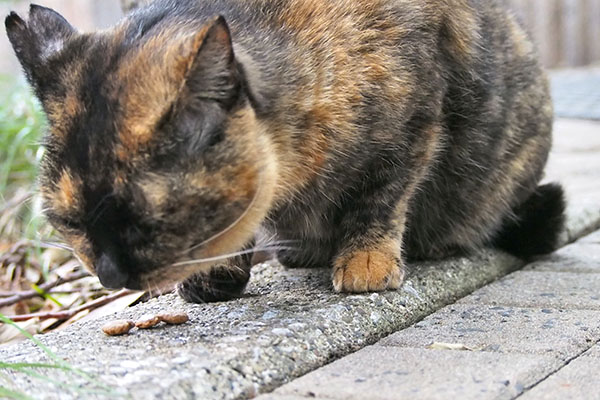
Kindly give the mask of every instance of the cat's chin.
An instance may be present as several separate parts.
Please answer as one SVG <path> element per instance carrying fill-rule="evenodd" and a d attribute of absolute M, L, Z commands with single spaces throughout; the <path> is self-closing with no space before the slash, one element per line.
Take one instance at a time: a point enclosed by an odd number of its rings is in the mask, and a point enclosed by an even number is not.
<path fill-rule="evenodd" d="M 127 283 L 126 288 L 134 290 L 144 290 L 154 294 L 160 294 L 173 291 L 177 285 L 192 276 L 199 273 L 206 273 L 211 270 L 212 264 L 202 263 L 195 263 L 193 264 L 185 265 L 174 267 L 173 266 L 156 270 L 144 275 L 130 278 Z"/>

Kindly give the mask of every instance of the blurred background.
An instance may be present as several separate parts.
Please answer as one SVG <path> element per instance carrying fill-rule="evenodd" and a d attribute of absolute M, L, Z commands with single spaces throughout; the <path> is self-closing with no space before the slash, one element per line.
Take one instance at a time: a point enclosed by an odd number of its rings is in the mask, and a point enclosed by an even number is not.
<path fill-rule="evenodd" d="M 549 68 L 584 66 L 600 62 L 600 0 L 507 0 L 508 4 L 515 12 L 533 36 L 538 46 L 541 57 L 545 66 Z"/>
<path fill-rule="evenodd" d="M 80 30 L 85 31 L 108 27 L 118 21 L 122 16 L 120 0 L 0 0 L 0 11 L 1 21 L 11 11 L 15 11 L 25 17 L 30 3 L 34 3 L 49 7 L 54 9 L 63 15 L 69 22 Z M 4 24 L 2 23 L 0 38 L 0 74 L 15 74 L 20 72 L 20 68 L 11 48 L 5 33 Z"/>
<path fill-rule="evenodd" d="M 600 0 L 505 0 L 536 39 L 544 64 L 549 68 L 577 67 L 600 63 Z M 61 13 L 76 27 L 83 31 L 108 27 L 122 17 L 120 0 L 35 0 L 41 4 L 53 8 Z M 19 68 L 5 34 L 0 34 L 0 73 L 9 74 L 17 73 Z M 0 0 L 0 15 L 6 15 L 11 9 L 24 14 L 31 0 Z M 127 4 L 132 0 L 122 0 Z"/>

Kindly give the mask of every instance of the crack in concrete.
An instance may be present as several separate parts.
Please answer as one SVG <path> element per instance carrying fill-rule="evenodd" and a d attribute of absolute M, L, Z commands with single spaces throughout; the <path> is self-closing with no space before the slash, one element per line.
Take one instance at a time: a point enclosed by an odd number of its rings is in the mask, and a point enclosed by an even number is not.
<path fill-rule="evenodd" d="M 563 369 L 569 365 L 573 361 L 581 357 L 595 346 L 600 343 L 600 339 L 599 339 L 587 348 L 572 357 L 565 360 L 565 363 L 531 385 L 526 386 L 523 391 L 513 398 L 514 399 L 521 397 L 529 391 L 538 386 Z"/>

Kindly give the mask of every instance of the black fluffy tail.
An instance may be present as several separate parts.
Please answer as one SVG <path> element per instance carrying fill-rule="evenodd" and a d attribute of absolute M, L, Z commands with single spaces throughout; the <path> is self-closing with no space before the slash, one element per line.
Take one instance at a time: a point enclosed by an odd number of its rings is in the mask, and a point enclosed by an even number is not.
<path fill-rule="evenodd" d="M 516 218 L 506 221 L 493 241 L 495 246 L 521 258 L 528 258 L 532 256 L 549 253 L 557 248 L 560 234 L 564 226 L 565 220 L 565 200 L 563 190 L 559 184 L 552 183 L 539 186 L 533 194 L 523 203 L 513 210 Z"/>

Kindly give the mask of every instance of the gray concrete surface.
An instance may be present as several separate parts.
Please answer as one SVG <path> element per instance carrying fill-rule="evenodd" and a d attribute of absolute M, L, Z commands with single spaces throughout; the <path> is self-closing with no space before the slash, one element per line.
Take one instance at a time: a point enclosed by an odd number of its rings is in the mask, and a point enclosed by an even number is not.
<path fill-rule="evenodd" d="M 374 342 L 384 336 L 409 325 L 437 309 L 469 293 L 478 287 L 521 266 L 520 260 L 486 250 L 470 259 L 461 258 L 438 264 L 433 263 L 414 266 L 405 285 L 400 291 L 362 295 L 337 295 L 332 292 L 329 270 L 286 270 L 276 265 L 262 265 L 257 268 L 245 298 L 225 303 L 198 305 L 187 304 L 173 295 L 164 296 L 119 314 L 118 318 L 136 318 L 143 314 L 172 309 L 186 309 L 192 321 L 180 327 L 161 327 L 145 331 L 136 330 L 126 337 L 106 337 L 99 328 L 108 318 L 78 324 L 64 331 L 46 335 L 40 338 L 62 357 L 98 377 L 111 386 L 121 387 L 135 399 L 176 399 L 185 395 L 203 399 L 244 398 L 275 387 L 344 355 Z M 36 358 L 43 355 L 29 342 L 0 350 L 0 359 L 10 361 Z M 15 386 L 28 388 L 38 398 L 79 398 L 76 393 L 52 393 L 43 385 L 32 385 L 20 375 L 13 375 Z M 151 384 L 159 378 L 160 385 Z"/>
<path fill-rule="evenodd" d="M 600 236 L 596 235 L 591 235 L 582 240 L 567 246 L 554 253 L 543 257 L 527 266 L 526 270 L 534 271 L 567 272 L 583 272 L 600 273 L 600 241 Z M 595 237 L 599 239 L 594 243 Z"/>
<path fill-rule="evenodd" d="M 564 118 L 579 118 L 600 120 L 600 68 L 593 69 L 570 69 L 553 71 L 550 76 L 551 80 L 552 94 L 555 101 L 555 112 L 557 116 Z"/>
<path fill-rule="evenodd" d="M 553 181 L 559 182 L 565 187 L 568 201 L 566 234 L 563 239 L 564 244 L 600 228 L 600 223 L 597 219 L 600 209 L 600 124 L 588 121 L 563 119 L 555 121 L 554 130 L 554 146 L 546 170 L 546 182 Z"/>
<path fill-rule="evenodd" d="M 600 231 L 597 231 L 579 240 L 579 243 L 582 244 L 593 243 L 600 244 Z"/>
<path fill-rule="evenodd" d="M 460 304 L 472 304 L 503 305 L 517 307 L 539 307 L 543 308 L 558 307 L 565 309 L 585 309 L 600 310 L 600 274 L 587 274 L 564 272 L 551 272 L 519 271 L 491 284 L 486 286 L 477 291 L 473 295 L 460 300 Z"/>
<path fill-rule="evenodd" d="M 570 363 L 524 394 L 521 398 L 523 400 L 553 400 L 557 399 L 566 400 L 596 400 L 600 399 L 599 381 L 600 365 L 600 345 L 597 345 Z"/>
<path fill-rule="evenodd" d="M 445 307 L 408 328 L 388 336 L 379 342 L 286 384 L 269 395 L 259 396 L 259 400 L 283 400 L 285 395 L 322 399 L 372 399 L 391 400 L 404 398 L 417 399 L 512 399 L 522 395 L 527 399 L 583 399 L 600 398 L 600 381 L 597 377 L 600 370 L 600 311 L 596 304 L 587 302 L 589 294 L 586 290 L 564 290 L 563 278 L 568 276 L 569 288 L 576 280 L 581 286 L 592 285 L 600 294 L 600 280 L 600 271 L 579 271 L 577 272 L 553 272 L 519 271 L 476 291 L 455 304 Z M 584 261 L 589 253 L 598 254 L 600 245 L 594 243 L 597 233 L 558 252 L 569 253 L 579 245 L 587 250 L 581 254 Z M 553 264 L 553 258 L 548 258 L 548 263 Z M 578 255 L 571 255 L 571 261 Z"/>
<path fill-rule="evenodd" d="M 521 392 L 523 388 L 536 383 L 538 373 L 549 373 L 551 358 L 547 356 L 527 356 L 515 354 L 496 354 L 481 352 L 450 351 L 406 348 L 390 348 L 378 346 L 370 346 L 353 354 L 292 382 L 277 390 L 274 394 L 297 395 L 306 398 L 352 400 L 427 399 L 479 399 L 483 398 L 510 399 Z M 270 399 L 266 396 L 258 398 L 261 400 Z"/>
<path fill-rule="evenodd" d="M 595 235 L 547 258 L 548 265 L 535 264 L 490 284 L 495 280 L 524 266 L 523 261 L 489 249 L 469 257 L 410 266 L 407 283 L 399 290 L 379 294 L 339 295 L 332 292 L 328 270 L 285 270 L 276 264 L 256 267 L 246 297 L 232 302 L 201 305 L 186 304 L 173 295 L 166 295 L 112 316 L 76 324 L 65 330 L 39 338 L 61 357 L 116 389 L 118 395 L 138 399 L 246 399 L 282 386 L 269 396 L 276 398 L 308 397 L 311 393 L 324 398 L 398 398 L 401 393 L 413 398 L 508 398 L 517 396 L 553 374 L 599 340 L 597 324 L 600 307 L 600 273 L 594 272 L 594 255 L 578 258 L 578 249 L 595 249 Z M 600 138 L 598 126 L 588 122 L 558 121 L 556 147 L 550 161 L 549 179 L 563 182 L 569 195 L 568 226 L 563 238 L 564 244 L 600 227 L 600 161 Z M 42 371 L 53 378 L 82 387 L 57 390 L 54 386 L 11 372 L 9 384 L 39 399 L 116 398 L 88 391 L 92 386 L 76 376 L 57 371 Z M 135 330 L 126 337 L 107 337 L 98 329 L 107 319 L 128 318 L 171 309 L 187 311 L 192 321 L 179 327 L 159 327 L 145 331 Z M 367 347 L 388 335 L 402 329 L 466 295 L 452 308 L 473 311 L 467 319 L 451 313 L 448 308 L 440 311 L 447 320 L 419 342 L 390 342 Z M 1 361 L 36 361 L 46 359 L 40 350 L 27 341 L 16 345 L 0 348 Z M 474 335 L 459 337 L 471 351 L 439 350 L 422 346 L 429 341 L 458 340 L 452 326 Z M 561 267 L 555 257 L 569 258 L 571 267 Z M 436 314 L 424 321 L 435 321 Z M 583 161 L 572 161 L 581 155 Z"/>
<path fill-rule="evenodd" d="M 377 345 L 418 348 L 444 347 L 441 343 L 461 345 L 470 351 L 545 355 L 555 357 L 558 364 L 568 360 L 576 354 L 586 351 L 600 336 L 600 311 L 582 310 L 574 310 L 567 312 L 561 309 L 545 308 L 523 308 L 507 306 L 473 305 L 455 305 L 444 308 L 410 327 L 381 340 Z"/>

